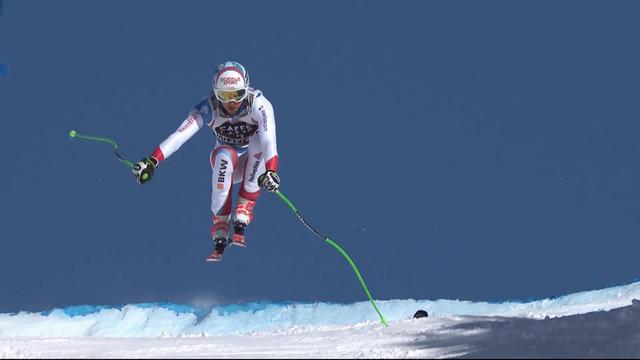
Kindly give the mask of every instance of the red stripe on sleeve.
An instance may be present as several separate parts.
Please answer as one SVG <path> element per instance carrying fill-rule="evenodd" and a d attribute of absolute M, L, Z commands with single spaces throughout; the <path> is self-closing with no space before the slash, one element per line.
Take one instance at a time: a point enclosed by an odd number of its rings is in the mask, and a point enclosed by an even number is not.
<path fill-rule="evenodd" d="M 275 156 L 274 156 L 266 162 L 265 166 L 266 168 L 266 170 L 271 170 L 275 172 L 277 172 L 279 165 L 279 159 L 277 155 Z"/>
<path fill-rule="evenodd" d="M 157 147 L 153 152 L 151 155 L 152 157 L 156 158 L 159 162 L 164 160 L 164 155 L 161 150 L 160 147 Z"/>

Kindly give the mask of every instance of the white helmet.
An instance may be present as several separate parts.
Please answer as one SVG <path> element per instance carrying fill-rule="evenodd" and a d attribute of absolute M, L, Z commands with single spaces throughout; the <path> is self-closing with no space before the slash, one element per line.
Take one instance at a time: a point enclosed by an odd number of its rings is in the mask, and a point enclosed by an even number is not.
<path fill-rule="evenodd" d="M 249 84 L 249 78 L 248 73 L 242 65 L 234 61 L 226 61 L 218 66 L 213 79 L 213 90 L 215 95 L 218 100 L 225 103 L 232 101 L 239 102 L 245 99 L 247 95 Z"/>

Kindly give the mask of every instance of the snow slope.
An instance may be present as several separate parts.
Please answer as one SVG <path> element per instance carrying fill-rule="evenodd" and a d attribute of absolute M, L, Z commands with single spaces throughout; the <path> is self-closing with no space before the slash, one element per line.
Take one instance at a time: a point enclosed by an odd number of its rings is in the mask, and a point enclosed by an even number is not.
<path fill-rule="evenodd" d="M 121 306 L 75 306 L 38 313 L 24 312 L 0 315 L 0 358 L 153 357 L 296 358 L 412 358 L 469 356 L 473 357 L 556 356 L 605 357 L 609 356 L 640 357 L 640 302 L 631 302 L 640 298 L 640 282 L 601 290 L 578 293 L 555 298 L 528 302 L 487 303 L 452 300 L 390 300 L 377 302 L 390 324 L 388 328 L 382 325 L 368 302 L 350 304 L 267 302 L 205 307 L 170 304 L 137 304 Z M 430 318 L 411 319 L 417 309 L 428 310 Z"/>

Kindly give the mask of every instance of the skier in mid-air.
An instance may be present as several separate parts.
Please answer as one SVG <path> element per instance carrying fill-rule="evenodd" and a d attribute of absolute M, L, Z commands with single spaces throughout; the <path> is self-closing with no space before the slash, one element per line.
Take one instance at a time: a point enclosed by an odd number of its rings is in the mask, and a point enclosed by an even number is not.
<path fill-rule="evenodd" d="M 253 211 L 262 186 L 269 191 L 277 190 L 280 182 L 278 174 L 278 159 L 274 113 L 272 105 L 259 90 L 249 87 L 249 74 L 242 65 L 234 61 L 226 61 L 218 66 L 213 78 L 213 84 L 209 95 L 196 105 L 175 132 L 162 142 L 150 155 L 134 165 L 133 172 L 139 183 L 144 184 L 152 178 L 158 165 L 176 151 L 199 130 L 205 126 L 212 128 L 217 140 L 216 145 L 209 156 L 213 173 L 211 207 L 213 223 L 210 232 L 215 244 L 213 253 L 207 257 L 206 261 L 220 261 L 225 249 L 230 243 L 244 247 L 246 243 L 244 234 L 246 226 L 253 220 Z M 240 187 L 233 219 L 233 237 L 229 240 L 232 206 L 232 186 L 239 183 Z"/>

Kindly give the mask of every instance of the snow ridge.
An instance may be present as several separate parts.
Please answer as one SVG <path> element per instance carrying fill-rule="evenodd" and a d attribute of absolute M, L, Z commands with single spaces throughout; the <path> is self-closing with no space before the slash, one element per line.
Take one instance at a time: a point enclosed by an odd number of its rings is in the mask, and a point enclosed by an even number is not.
<path fill-rule="evenodd" d="M 379 322 L 378 318 L 368 301 L 349 304 L 328 303 L 264 302 L 221 305 L 207 307 L 168 303 L 143 303 L 113 306 L 97 305 L 86 305 L 72 306 L 41 312 L 22 312 L 0 315 L 0 337 L 175 337 L 240 335 L 267 332 L 288 332 L 309 327 L 326 327 Z M 511 301 L 499 303 L 452 300 L 376 300 L 381 310 L 389 322 L 408 319 L 419 309 L 427 310 L 432 317 L 469 315 L 519 317 L 538 319 L 588 313 L 603 310 L 609 310 L 630 305 L 633 299 L 640 299 L 640 282 L 630 284 L 572 294 L 555 298 L 526 302 Z"/>

